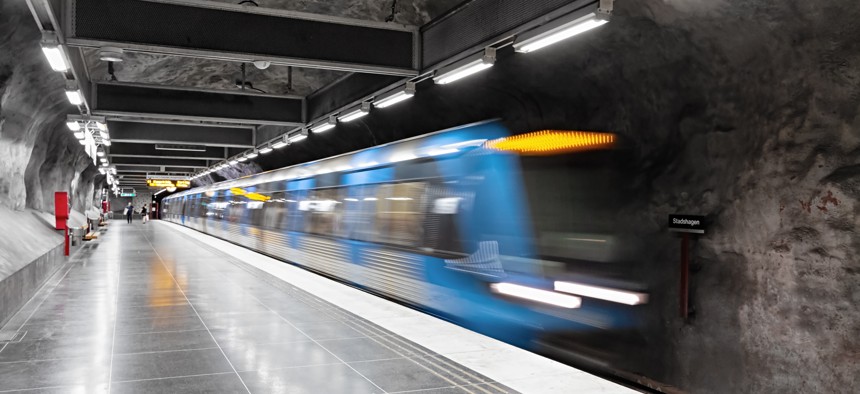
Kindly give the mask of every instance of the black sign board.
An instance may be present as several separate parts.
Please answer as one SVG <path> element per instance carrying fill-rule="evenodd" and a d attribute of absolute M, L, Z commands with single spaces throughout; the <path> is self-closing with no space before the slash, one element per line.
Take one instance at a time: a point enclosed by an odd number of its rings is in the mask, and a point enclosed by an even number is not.
<path fill-rule="evenodd" d="M 705 216 L 687 215 L 669 215 L 669 220 L 668 222 L 670 231 L 703 234 L 705 233 Z"/>

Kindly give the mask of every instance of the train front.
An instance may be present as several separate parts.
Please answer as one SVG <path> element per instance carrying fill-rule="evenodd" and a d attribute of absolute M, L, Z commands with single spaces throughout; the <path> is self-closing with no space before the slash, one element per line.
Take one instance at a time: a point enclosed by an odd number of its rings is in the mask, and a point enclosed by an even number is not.
<path fill-rule="evenodd" d="M 483 146 L 458 160 L 463 190 L 456 234 L 465 256 L 444 259 L 444 267 L 433 280 L 457 291 L 456 307 L 441 305 L 468 327 L 511 343 L 562 359 L 623 369 L 630 350 L 643 347 L 649 293 L 638 263 L 641 248 L 634 233 L 625 227 L 622 209 L 634 198 L 625 190 L 631 169 L 626 166 L 628 153 L 620 146 L 616 136 L 610 133 L 552 130 L 546 130 L 488 140 Z"/>

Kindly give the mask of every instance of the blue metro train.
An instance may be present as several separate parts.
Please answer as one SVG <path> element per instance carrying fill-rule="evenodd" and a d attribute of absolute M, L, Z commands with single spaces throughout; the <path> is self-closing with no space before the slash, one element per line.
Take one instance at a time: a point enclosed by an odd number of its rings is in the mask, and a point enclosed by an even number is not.
<path fill-rule="evenodd" d="M 537 350 L 542 346 L 570 335 L 628 331 L 639 325 L 638 310 L 647 300 L 647 292 L 632 279 L 635 250 L 629 250 L 614 226 L 619 195 L 617 167 L 613 164 L 613 134 L 549 131 L 512 136 L 500 122 L 491 121 L 446 130 L 330 158 L 180 192 L 162 200 L 162 218 L 229 241 L 412 306 L 521 347 Z"/>

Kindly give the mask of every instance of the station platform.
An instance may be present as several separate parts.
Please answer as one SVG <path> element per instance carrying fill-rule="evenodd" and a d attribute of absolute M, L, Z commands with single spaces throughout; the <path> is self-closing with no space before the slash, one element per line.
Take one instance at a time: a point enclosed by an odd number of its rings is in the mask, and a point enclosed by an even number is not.
<path fill-rule="evenodd" d="M 634 391 L 562 364 L 238 246 L 171 223 L 156 221 L 128 224 L 115 219 L 101 238 L 85 244 L 0 331 L 0 392 L 53 393 L 422 393 L 629 393 Z"/>

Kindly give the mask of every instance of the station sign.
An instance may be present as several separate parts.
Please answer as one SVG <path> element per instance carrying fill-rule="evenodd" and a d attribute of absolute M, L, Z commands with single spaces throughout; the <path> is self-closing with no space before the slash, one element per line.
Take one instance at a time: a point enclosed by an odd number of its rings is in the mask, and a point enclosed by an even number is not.
<path fill-rule="evenodd" d="M 189 180 L 179 180 L 157 179 L 147 179 L 147 184 L 149 187 L 172 188 L 188 188 L 192 185 Z"/>
<path fill-rule="evenodd" d="M 675 214 L 673 215 L 669 215 L 669 219 L 668 223 L 670 231 L 701 234 L 705 233 L 705 216 L 689 215 L 683 215 Z"/>

